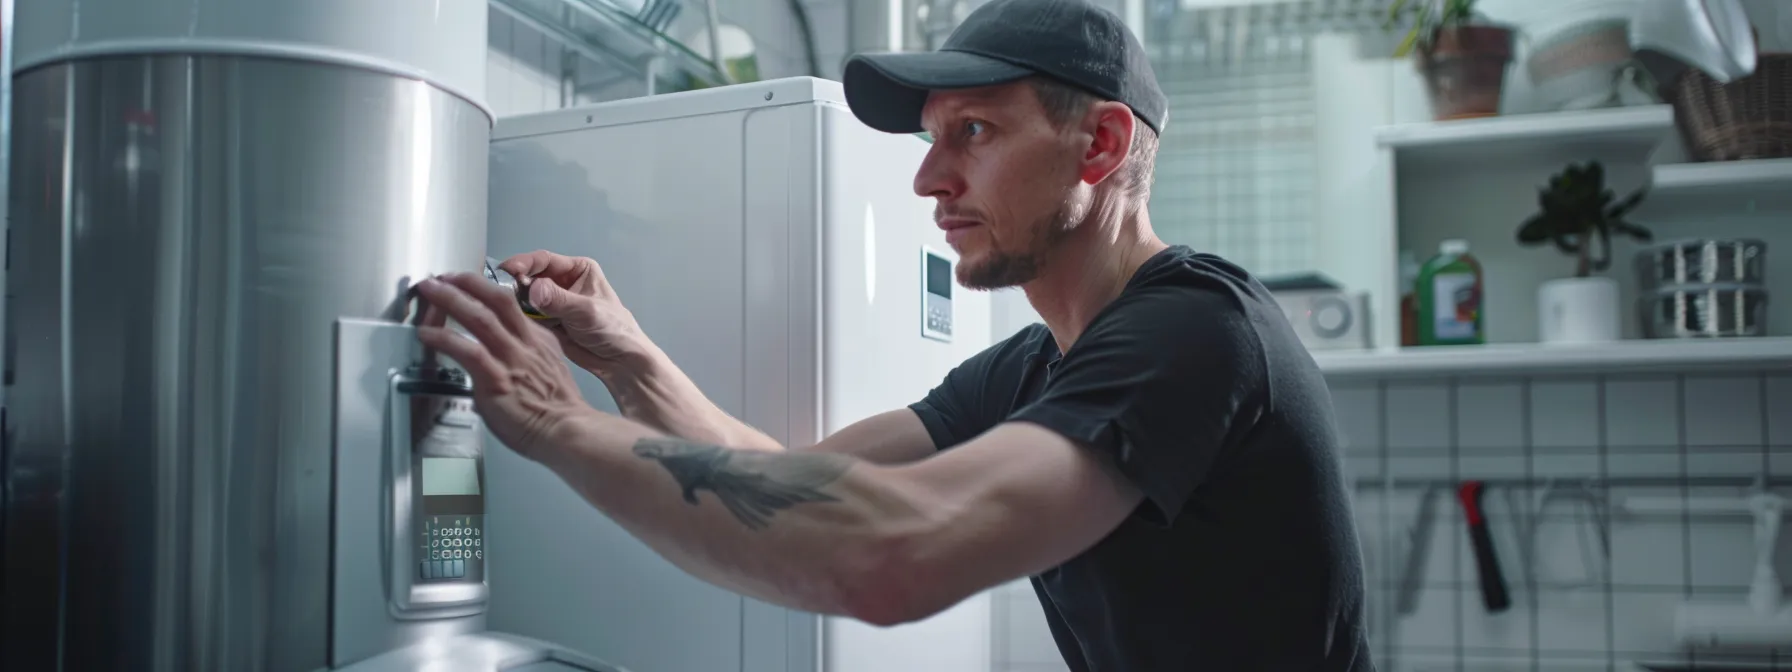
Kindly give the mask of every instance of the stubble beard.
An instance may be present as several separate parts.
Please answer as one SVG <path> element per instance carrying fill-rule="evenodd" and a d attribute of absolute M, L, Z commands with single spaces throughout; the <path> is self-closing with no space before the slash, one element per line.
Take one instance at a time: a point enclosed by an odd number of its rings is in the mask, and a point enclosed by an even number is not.
<path fill-rule="evenodd" d="M 984 291 L 1020 286 L 1037 278 L 1053 252 L 1082 222 L 1090 210 L 1090 202 L 1086 199 L 1066 198 L 1057 209 L 1029 227 L 1032 233 L 1024 250 L 1014 251 L 1000 249 L 992 239 L 992 248 L 987 258 L 974 265 L 962 264 L 958 266 L 958 281 L 968 289 Z"/>

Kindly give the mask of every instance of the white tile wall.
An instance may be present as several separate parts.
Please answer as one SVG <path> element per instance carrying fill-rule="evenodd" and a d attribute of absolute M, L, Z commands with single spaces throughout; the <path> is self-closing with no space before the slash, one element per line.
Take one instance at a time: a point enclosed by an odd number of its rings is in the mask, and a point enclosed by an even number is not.
<path fill-rule="evenodd" d="M 1440 382 L 1340 382 L 1334 385 L 1334 400 L 1356 489 L 1356 507 L 1373 592 L 1370 607 L 1377 654 L 1384 670 L 1453 669 L 1631 669 L 1631 661 L 1682 657 L 1673 632 L 1674 608 L 1685 599 L 1741 601 L 1752 573 L 1752 523 L 1744 517 L 1626 513 L 1620 504 L 1630 496 L 1739 495 L 1743 487 L 1680 483 L 1679 478 L 1785 478 L 1792 466 L 1792 375 L 1624 376 Z M 1514 606 L 1501 614 L 1488 614 L 1481 601 L 1474 558 L 1451 485 L 1468 479 L 1512 479 L 1513 484 L 1489 489 L 1485 506 Z M 1403 611 L 1397 603 L 1427 478 L 1444 488 L 1436 497 L 1424 564 L 1418 571 L 1413 609 Z M 1542 484 L 1555 478 L 1567 492 L 1610 477 L 1610 486 L 1594 490 L 1609 508 L 1609 555 L 1599 545 L 1594 509 L 1572 499 L 1556 499 L 1526 528 Z M 1775 559 L 1782 573 L 1792 568 L 1792 557 Z"/>
<path fill-rule="evenodd" d="M 1631 671 L 1634 660 L 1690 660 L 1674 642 L 1674 611 L 1684 599 L 1741 602 L 1752 573 L 1752 524 L 1746 517 L 1625 513 L 1620 505 L 1628 496 L 1738 495 L 1741 487 L 1672 485 L 1684 477 L 1792 478 L 1792 374 L 1666 375 L 1420 382 L 1338 381 L 1332 392 L 1356 495 L 1356 508 L 1372 590 L 1369 613 L 1379 670 Z M 1002 672 L 1064 672 L 1031 586 L 1018 581 L 998 591 L 994 671 Z M 1508 611 L 1491 615 L 1483 606 L 1476 567 L 1453 486 L 1468 479 L 1507 479 L 1507 485 L 1490 488 L 1484 503 L 1513 603 Z M 1567 492 L 1601 478 L 1621 479 L 1598 491 L 1609 509 L 1609 554 L 1601 549 L 1594 510 L 1574 499 L 1553 499 L 1531 529 L 1525 524 L 1541 485 L 1555 477 Z M 1425 548 L 1407 610 L 1400 607 L 1402 579 L 1415 541 Z M 1413 536 L 1427 480 L 1436 481 L 1430 524 Z M 1782 537 L 1775 563 L 1783 577 L 1792 573 L 1792 540 Z M 1665 479 L 1670 485 L 1649 487 L 1623 484 L 1623 479 Z M 1792 650 L 1775 652 L 1791 670 Z"/>

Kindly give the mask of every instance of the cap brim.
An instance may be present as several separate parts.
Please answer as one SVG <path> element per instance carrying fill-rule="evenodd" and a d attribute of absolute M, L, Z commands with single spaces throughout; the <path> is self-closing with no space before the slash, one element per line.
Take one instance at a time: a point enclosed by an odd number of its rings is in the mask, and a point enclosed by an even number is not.
<path fill-rule="evenodd" d="M 999 60 L 971 53 L 955 51 L 934 51 L 869 54 L 855 55 L 844 67 L 843 86 L 849 109 L 864 123 L 877 130 L 893 133 L 921 133 L 921 113 L 930 91 L 999 85 L 1019 80 L 1034 74 L 1031 70 Z"/>

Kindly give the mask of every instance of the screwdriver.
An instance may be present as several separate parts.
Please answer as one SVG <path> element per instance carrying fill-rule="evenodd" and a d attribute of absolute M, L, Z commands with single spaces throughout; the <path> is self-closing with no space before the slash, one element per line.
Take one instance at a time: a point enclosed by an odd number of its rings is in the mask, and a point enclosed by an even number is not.
<path fill-rule="evenodd" d="M 530 303 L 528 296 L 529 291 L 527 282 L 523 278 L 519 278 L 499 267 L 499 260 L 487 256 L 485 263 L 484 272 L 487 279 L 499 285 L 512 290 L 523 313 L 529 317 L 538 321 L 551 328 L 558 324 L 558 320 L 542 313 Z"/>

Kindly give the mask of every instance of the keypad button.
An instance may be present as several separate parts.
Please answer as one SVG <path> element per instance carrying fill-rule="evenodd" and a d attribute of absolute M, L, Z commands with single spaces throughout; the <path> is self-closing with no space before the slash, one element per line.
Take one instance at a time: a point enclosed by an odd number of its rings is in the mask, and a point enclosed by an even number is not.
<path fill-rule="evenodd" d="M 482 559 L 482 550 L 474 550 L 474 559 Z"/>
<path fill-rule="evenodd" d="M 419 579 L 431 579 L 435 578 L 430 570 L 431 570 L 431 563 L 428 561 L 421 561 L 419 564 Z"/>

